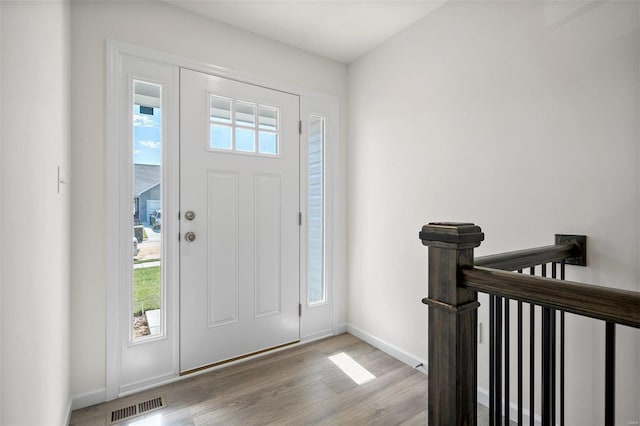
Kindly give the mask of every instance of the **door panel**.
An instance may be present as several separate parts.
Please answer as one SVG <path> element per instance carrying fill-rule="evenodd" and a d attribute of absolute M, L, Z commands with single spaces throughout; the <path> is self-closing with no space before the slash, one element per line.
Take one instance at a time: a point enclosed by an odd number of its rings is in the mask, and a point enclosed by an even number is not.
<path fill-rule="evenodd" d="M 181 225 L 181 274 L 180 287 L 181 371 L 187 371 L 268 348 L 299 340 L 299 182 L 299 98 L 294 95 L 188 70 L 181 70 L 181 180 L 180 185 Z M 184 218 L 187 211 L 196 213 L 192 221 Z M 184 238 L 189 231 L 195 235 L 193 242 Z"/>
<path fill-rule="evenodd" d="M 281 194 L 281 175 L 256 175 L 254 184 L 255 192 L 255 265 L 256 270 L 255 291 L 255 317 L 262 317 L 281 313 L 280 301 L 282 292 L 280 266 L 281 262 L 280 237 L 282 231 L 280 222 L 281 214 L 280 208 L 282 199 Z"/>
<path fill-rule="evenodd" d="M 208 270 L 208 326 L 213 327 L 238 321 L 238 270 L 239 266 L 238 251 L 239 240 L 238 217 L 238 195 L 239 189 L 238 172 L 215 171 L 209 170 L 207 192 L 208 208 L 207 223 L 211 266 Z"/>

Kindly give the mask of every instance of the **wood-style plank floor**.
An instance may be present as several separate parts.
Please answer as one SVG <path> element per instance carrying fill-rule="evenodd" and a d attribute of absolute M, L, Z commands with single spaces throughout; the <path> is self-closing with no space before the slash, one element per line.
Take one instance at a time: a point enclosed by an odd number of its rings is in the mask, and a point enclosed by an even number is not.
<path fill-rule="evenodd" d="M 109 425 L 111 411 L 159 396 L 164 399 L 166 407 L 129 420 L 119 424 L 140 426 L 179 425 L 306 425 L 310 424 L 353 425 L 426 425 L 427 389 L 427 376 L 349 334 L 348 333 L 271 354 L 255 360 L 251 360 L 113 401 L 74 411 L 69 425 Z M 375 376 L 374 380 L 359 386 L 330 361 L 328 357 L 341 352 L 346 353 Z M 479 409 L 482 425 L 487 416 L 484 407 Z"/>

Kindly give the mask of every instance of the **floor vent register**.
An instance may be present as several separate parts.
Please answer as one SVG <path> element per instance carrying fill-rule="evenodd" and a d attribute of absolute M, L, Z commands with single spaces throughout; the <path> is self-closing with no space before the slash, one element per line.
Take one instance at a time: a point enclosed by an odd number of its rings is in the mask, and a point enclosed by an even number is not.
<path fill-rule="evenodd" d="M 165 404 L 162 397 L 156 397 L 142 402 L 117 409 L 112 411 L 109 418 L 110 424 L 118 423 L 125 420 L 145 414 L 152 411 L 158 410 L 165 407 Z"/>

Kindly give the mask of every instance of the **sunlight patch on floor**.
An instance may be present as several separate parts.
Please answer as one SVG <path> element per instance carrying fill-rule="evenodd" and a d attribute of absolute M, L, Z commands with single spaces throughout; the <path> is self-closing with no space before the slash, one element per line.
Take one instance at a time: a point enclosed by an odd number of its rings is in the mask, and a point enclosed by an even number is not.
<path fill-rule="evenodd" d="M 345 353 L 341 352 L 328 358 L 357 384 L 361 385 L 375 379 L 375 376 L 367 370 Z"/>
<path fill-rule="evenodd" d="M 145 416 L 143 419 L 130 423 L 129 426 L 162 426 L 163 424 L 162 418 L 162 414 L 154 414 L 156 415 L 151 415 L 147 417 Z"/>

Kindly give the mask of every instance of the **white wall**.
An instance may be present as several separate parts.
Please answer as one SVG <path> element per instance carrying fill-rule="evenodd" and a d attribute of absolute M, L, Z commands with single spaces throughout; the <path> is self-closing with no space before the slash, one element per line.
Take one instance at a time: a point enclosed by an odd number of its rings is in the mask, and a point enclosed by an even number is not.
<path fill-rule="evenodd" d="M 3 399 L 2 394 L 2 385 L 3 381 L 2 374 L 2 355 L 3 351 L 2 340 L 2 290 L 3 285 L 2 262 L 2 248 L 0 245 L 0 413 L 2 413 L 2 403 Z M 0 5 L 0 165 L 2 165 L 2 8 Z M 3 203 L 2 190 L 2 174 L 0 170 L 0 242 L 2 238 L 2 207 Z"/>
<path fill-rule="evenodd" d="M 263 78 L 273 80 L 340 97 L 342 110 L 346 112 L 347 70 L 345 65 L 318 57 L 301 51 L 195 15 L 161 2 L 72 2 L 72 170 L 74 177 L 74 197 L 72 203 L 72 323 L 72 393 L 86 401 L 104 399 L 105 375 L 105 281 L 104 212 L 104 167 L 105 39 L 113 39 L 174 54 Z M 344 267 L 342 263 L 338 268 L 338 280 L 344 281 Z M 342 117 L 342 141 L 346 140 L 346 120 Z M 339 229 L 344 229 L 344 218 L 338 221 Z M 344 176 L 344 163 L 337 169 Z M 343 321 L 345 317 L 343 306 L 341 316 Z"/>
<path fill-rule="evenodd" d="M 62 187 L 62 194 L 57 192 L 57 166 L 69 169 L 69 5 L 61 2 L 14 2 L 2 1 L 1 6 L 1 135 L 1 219 L 0 223 L 1 265 L 1 367 L 2 374 L 0 423 L 9 425 L 64 424 L 67 420 L 69 401 L 69 252 L 69 187 Z"/>
<path fill-rule="evenodd" d="M 348 318 L 351 325 L 417 357 L 426 358 L 426 309 L 419 301 L 426 295 L 427 251 L 416 237 L 423 223 L 441 220 L 470 221 L 482 226 L 487 238 L 475 255 L 553 244 L 553 233 L 576 233 L 589 235 L 589 269 L 570 268 L 568 278 L 639 291 L 639 173 L 639 39 L 637 2 L 450 2 L 349 66 L 348 233 L 349 283 Z M 567 424 L 602 424 L 603 325 L 569 317 L 567 397 Z M 618 350 L 618 420 L 621 425 L 640 418 L 638 331 L 620 330 Z M 486 387 L 486 372 L 481 372 L 480 385 Z M 486 344 L 482 344 L 480 358 L 486 357 Z M 486 319 L 486 306 L 480 316 Z"/>

